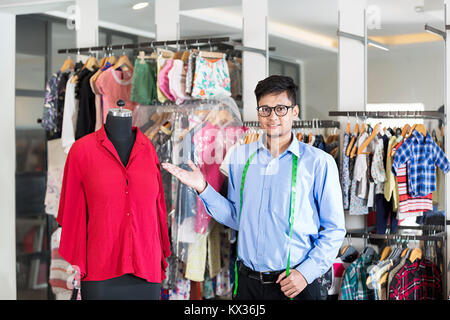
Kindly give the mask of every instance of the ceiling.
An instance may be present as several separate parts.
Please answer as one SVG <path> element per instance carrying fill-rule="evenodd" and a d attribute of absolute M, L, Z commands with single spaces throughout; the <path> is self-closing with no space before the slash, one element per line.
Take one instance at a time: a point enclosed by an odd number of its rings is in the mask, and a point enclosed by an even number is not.
<path fill-rule="evenodd" d="M 336 57 L 337 48 L 317 43 L 318 39 L 329 42 L 337 40 L 336 34 L 338 23 L 338 0 L 268 0 L 270 46 L 275 46 L 278 54 L 300 59 Z M 424 32 L 424 27 L 426 23 L 443 30 L 443 0 L 367 0 L 368 11 L 375 13 L 369 19 L 368 36 L 389 36 Z M 242 0 L 180 0 L 180 36 L 183 38 L 227 35 L 240 38 L 242 23 Z M 111 23 L 150 33 L 155 33 L 154 16 L 155 0 L 149 0 L 150 5 L 140 10 L 134 10 L 130 7 L 141 0 L 99 0 L 99 19 L 104 22 Z M 57 10 L 64 11 L 73 1 L 44 0 L 40 1 L 42 8 L 53 7 L 48 10 Z M 8 10 L 8 5 L 33 3 L 33 0 L 0 0 L 0 10 Z M 308 33 L 313 41 L 303 41 L 298 34 Z M 430 44 L 424 43 L 425 47 Z"/>

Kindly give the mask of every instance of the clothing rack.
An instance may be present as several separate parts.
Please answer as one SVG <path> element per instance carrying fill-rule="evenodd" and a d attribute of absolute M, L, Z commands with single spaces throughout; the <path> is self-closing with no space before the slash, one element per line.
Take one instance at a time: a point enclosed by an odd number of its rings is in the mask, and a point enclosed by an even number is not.
<path fill-rule="evenodd" d="M 211 44 L 226 42 L 230 41 L 230 37 L 215 37 L 213 38 L 203 38 L 191 39 L 179 40 L 157 41 L 146 42 L 135 44 L 127 44 L 115 45 L 99 46 L 76 48 L 59 49 L 58 52 L 59 54 L 70 53 L 75 53 L 79 54 L 83 52 L 105 51 L 131 49 L 140 49 L 162 47 L 166 47 L 170 45 L 190 45 Z"/>
<path fill-rule="evenodd" d="M 443 112 L 435 111 L 400 111 L 395 111 L 330 111 L 329 116 L 355 117 L 366 118 L 407 118 L 426 119 L 430 119 L 445 120 L 445 115 Z"/>
<path fill-rule="evenodd" d="M 441 232 L 431 235 L 418 235 L 396 234 L 378 234 L 365 232 L 362 230 L 355 230 L 351 231 L 347 231 L 347 236 L 356 238 L 369 239 L 374 239 L 395 240 L 400 239 L 413 241 L 417 240 L 434 241 L 442 241 L 447 239 L 447 235 L 446 232 Z"/>
<path fill-rule="evenodd" d="M 293 129 L 302 128 L 340 128 L 340 122 L 331 120 L 298 120 L 293 122 L 293 126 L 292 127 Z M 258 121 L 244 121 L 242 126 L 251 127 L 259 127 L 260 125 Z"/>
<path fill-rule="evenodd" d="M 210 38 L 199 38 L 179 40 L 152 41 L 139 43 L 101 46 L 74 48 L 58 49 L 58 54 L 71 53 L 81 54 L 83 52 L 107 51 L 131 49 L 154 49 L 158 47 L 163 47 L 169 50 L 171 49 L 168 45 L 187 46 L 196 47 L 200 48 L 200 46 L 207 49 L 208 44 L 212 52 L 212 46 L 221 44 L 225 46 L 228 50 L 231 49 L 238 51 L 247 51 L 257 53 L 266 56 L 267 52 L 266 50 L 244 46 L 237 41 L 233 40 L 229 37 L 214 37 Z M 274 51 L 276 47 L 269 47 L 267 51 Z"/>

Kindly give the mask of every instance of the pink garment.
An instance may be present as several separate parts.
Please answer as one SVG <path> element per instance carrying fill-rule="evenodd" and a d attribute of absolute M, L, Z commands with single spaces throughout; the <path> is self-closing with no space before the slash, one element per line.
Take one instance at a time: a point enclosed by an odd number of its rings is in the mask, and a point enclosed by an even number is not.
<path fill-rule="evenodd" d="M 242 127 L 234 127 L 220 128 L 208 122 L 208 123 L 193 136 L 193 142 L 195 146 L 195 152 L 198 157 L 198 166 L 203 175 L 208 182 L 216 191 L 220 191 L 225 178 L 219 169 L 228 149 L 235 144 L 243 130 Z M 211 218 L 206 211 L 201 199 L 197 197 L 197 211 L 195 227 L 195 232 L 204 234 L 207 230 L 209 222 Z"/>
<path fill-rule="evenodd" d="M 170 90 L 168 74 L 171 69 L 173 66 L 174 59 L 168 59 L 163 66 L 160 71 L 158 75 L 158 79 L 159 87 L 162 93 L 168 98 L 172 101 L 176 100 L 174 96 L 172 94 Z"/>
<path fill-rule="evenodd" d="M 173 96 L 176 100 L 176 104 L 181 104 L 186 98 L 185 93 L 184 95 L 185 89 L 185 73 L 183 64 L 183 60 L 175 59 L 173 62 L 173 66 L 168 73 L 169 85 L 170 91 Z"/>
<path fill-rule="evenodd" d="M 131 70 L 124 71 L 116 70 L 114 68 L 110 68 L 101 74 L 100 74 L 95 84 L 99 92 L 102 96 L 103 102 L 103 123 L 105 123 L 109 108 L 117 108 L 117 102 L 120 98 L 125 101 L 125 108 L 133 111 L 137 104 L 129 100 L 130 99 L 132 83 L 133 71 Z"/>

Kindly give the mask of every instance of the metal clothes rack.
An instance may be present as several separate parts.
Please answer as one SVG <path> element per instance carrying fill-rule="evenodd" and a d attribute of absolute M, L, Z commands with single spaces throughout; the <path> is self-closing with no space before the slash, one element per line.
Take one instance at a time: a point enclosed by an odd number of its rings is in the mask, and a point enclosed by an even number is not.
<path fill-rule="evenodd" d="M 444 120 L 445 124 L 445 115 L 443 112 L 435 111 L 330 111 L 329 116 L 355 117 L 366 118 L 408 118 L 431 119 Z"/>
<path fill-rule="evenodd" d="M 233 40 L 229 37 L 212 37 L 210 38 L 200 38 L 177 40 L 154 41 L 138 43 L 114 45 L 99 46 L 75 48 L 70 48 L 60 49 L 57 51 L 59 54 L 72 53 L 80 54 L 84 52 L 109 51 L 115 50 L 136 49 L 154 49 L 158 47 L 163 47 L 169 50 L 172 49 L 167 46 L 173 45 L 191 47 L 210 46 L 211 49 L 213 45 L 225 45 L 227 49 L 232 49 L 238 51 L 247 51 L 257 53 L 266 56 L 268 51 L 274 51 L 276 47 L 269 47 L 267 51 L 265 50 L 261 49 L 244 46 L 237 41 Z"/>
<path fill-rule="evenodd" d="M 378 234 L 365 232 L 363 228 L 362 230 L 351 230 L 347 231 L 347 236 L 355 238 L 370 239 L 396 240 L 399 239 L 413 241 L 417 240 L 434 241 L 443 241 L 447 239 L 447 235 L 445 231 L 441 232 L 431 235 L 420 235 L 398 234 Z M 408 227 L 404 229 L 409 229 Z"/>
<path fill-rule="evenodd" d="M 298 120 L 293 122 L 293 127 L 291 127 L 295 129 L 298 128 L 340 128 L 340 122 L 331 120 Z M 258 121 L 244 121 L 242 126 L 251 127 L 259 127 L 259 124 L 260 125 Z"/>

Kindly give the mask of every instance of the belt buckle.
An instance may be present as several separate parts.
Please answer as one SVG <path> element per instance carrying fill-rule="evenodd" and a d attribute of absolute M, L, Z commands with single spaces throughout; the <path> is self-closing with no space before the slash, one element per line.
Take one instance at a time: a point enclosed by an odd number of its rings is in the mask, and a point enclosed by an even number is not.
<path fill-rule="evenodd" d="M 274 282 L 270 281 L 264 281 L 263 278 L 264 273 L 263 272 L 259 272 L 259 276 L 260 280 L 259 278 L 261 284 L 271 284 Z"/>

